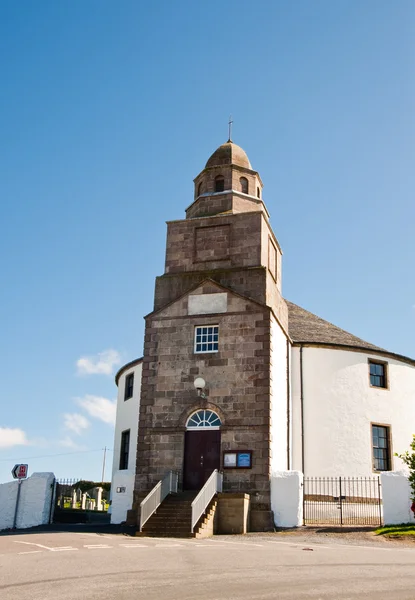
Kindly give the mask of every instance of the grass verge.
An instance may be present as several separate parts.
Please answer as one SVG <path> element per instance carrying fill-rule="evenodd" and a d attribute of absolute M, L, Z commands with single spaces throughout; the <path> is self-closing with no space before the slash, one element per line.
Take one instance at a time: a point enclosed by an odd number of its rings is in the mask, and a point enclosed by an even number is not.
<path fill-rule="evenodd" d="M 397 537 L 395 538 L 404 537 L 409 537 L 413 536 L 415 541 L 415 524 L 402 524 L 396 525 L 382 527 L 375 530 L 375 535 L 382 535 L 388 537 Z"/>

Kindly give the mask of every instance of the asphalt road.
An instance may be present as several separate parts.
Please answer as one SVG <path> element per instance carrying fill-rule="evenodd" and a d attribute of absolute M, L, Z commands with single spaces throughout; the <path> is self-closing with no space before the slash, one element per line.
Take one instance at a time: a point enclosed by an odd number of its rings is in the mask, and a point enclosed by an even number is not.
<path fill-rule="evenodd" d="M 298 536 L 293 538 L 275 535 L 219 536 L 205 540 L 134 538 L 122 535 L 64 532 L 48 532 L 0 536 L 0 600 L 64 600 L 68 599 L 131 600 L 205 600 L 326 599 L 335 600 L 364 599 L 415 600 L 415 547 L 403 547 L 393 544 L 365 546 L 344 544 L 332 539 L 328 541 L 305 542 Z"/>

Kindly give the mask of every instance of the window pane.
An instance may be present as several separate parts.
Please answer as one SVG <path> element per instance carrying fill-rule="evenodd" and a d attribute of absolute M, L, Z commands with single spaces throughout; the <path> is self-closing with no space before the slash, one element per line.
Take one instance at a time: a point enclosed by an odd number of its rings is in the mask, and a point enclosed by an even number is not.
<path fill-rule="evenodd" d="M 222 424 L 219 418 L 213 411 L 207 410 L 199 410 L 198 412 L 192 415 L 189 419 L 187 423 L 187 428 L 194 428 L 196 427 L 201 428 L 218 427 Z"/>
<path fill-rule="evenodd" d="M 203 327 L 199 326 L 195 328 L 195 352 L 218 352 L 218 326 L 209 326 Z"/>
<path fill-rule="evenodd" d="M 389 470 L 389 461 L 390 457 L 389 452 L 389 427 L 378 426 L 372 425 L 372 440 L 374 464 L 375 469 L 381 471 Z"/>

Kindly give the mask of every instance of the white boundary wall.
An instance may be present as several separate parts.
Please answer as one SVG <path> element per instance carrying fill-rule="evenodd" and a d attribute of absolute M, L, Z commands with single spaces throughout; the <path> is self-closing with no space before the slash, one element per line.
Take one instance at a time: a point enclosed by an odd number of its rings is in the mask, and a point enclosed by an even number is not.
<path fill-rule="evenodd" d="M 407 475 L 403 472 L 382 472 L 381 478 L 383 505 L 384 525 L 392 525 L 415 522 L 414 515 L 411 509 L 411 490 Z"/>
<path fill-rule="evenodd" d="M 119 524 L 125 522 L 127 517 L 127 513 L 132 507 L 132 503 L 134 488 L 135 474 L 129 471 L 121 471 L 119 470 L 114 473 L 111 486 L 112 503 L 111 506 L 111 524 Z M 120 491 L 116 492 L 118 488 Z"/>
<path fill-rule="evenodd" d="M 271 506 L 274 516 L 274 522 L 277 527 L 287 528 L 294 527 L 303 526 L 303 474 L 299 471 L 274 471 L 271 476 Z"/>
<path fill-rule="evenodd" d="M 29 478 L 22 481 L 17 517 L 16 528 L 22 529 L 50 523 L 50 511 L 55 478 L 53 473 L 35 473 Z M 13 524 L 19 481 L 13 481 L 8 483 L 0 484 L 0 530 L 13 528 Z"/>

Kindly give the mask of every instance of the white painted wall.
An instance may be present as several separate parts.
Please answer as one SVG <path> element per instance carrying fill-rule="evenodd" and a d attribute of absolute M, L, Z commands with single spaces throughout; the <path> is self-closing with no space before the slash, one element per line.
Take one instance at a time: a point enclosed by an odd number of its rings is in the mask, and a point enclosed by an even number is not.
<path fill-rule="evenodd" d="M 291 414 L 292 446 L 291 450 L 292 462 L 291 468 L 302 471 L 302 438 L 301 415 L 301 396 L 300 373 L 300 352 L 298 347 L 292 347 L 291 354 Z"/>
<path fill-rule="evenodd" d="M 118 470 L 113 476 L 111 489 L 112 493 L 111 516 L 111 523 L 118 524 L 123 522 L 126 520 L 127 512 L 132 508 L 135 474 L 129 470 Z"/>
<path fill-rule="evenodd" d="M 271 480 L 271 506 L 274 516 L 274 522 L 276 526 L 285 528 L 292 527 L 298 527 L 303 525 L 303 474 L 298 471 L 277 471 L 272 473 Z"/>
<path fill-rule="evenodd" d="M 22 481 L 16 525 L 16 529 L 23 529 L 49 523 L 50 515 L 50 510 L 55 478 L 53 473 L 34 473 L 31 477 Z M 0 484 L 0 530 L 12 528 L 14 519 L 17 493 L 19 483 L 16 480 L 8 483 Z"/>
<path fill-rule="evenodd" d="M 305 476 L 367 476 L 372 474 L 372 455 L 371 422 L 391 426 L 392 452 L 402 452 L 409 448 L 412 437 L 415 420 L 415 367 L 394 359 L 383 359 L 388 361 L 389 389 L 374 388 L 369 385 L 368 357 L 378 361 L 380 357 L 369 353 L 311 347 L 303 347 L 303 374 L 305 465 L 304 470 Z M 294 459 L 293 468 L 301 470 L 301 428 L 299 351 L 297 347 L 293 353 L 292 369 L 293 387 L 293 407 Z M 392 456 L 392 469 L 401 469 L 403 465 L 400 459 Z"/>
<path fill-rule="evenodd" d="M 410 508 L 412 503 L 411 498 L 411 490 L 407 475 L 403 472 L 385 472 L 381 474 L 381 478 L 383 505 L 384 525 L 392 525 L 406 523 L 415 523 L 414 515 Z"/>
<path fill-rule="evenodd" d="M 111 523 L 120 523 L 126 520 L 127 511 L 132 508 L 134 483 L 136 463 L 139 411 L 141 387 L 142 363 L 131 367 L 121 374 L 118 383 L 118 388 L 116 418 L 114 441 L 113 467 L 112 471 L 111 494 L 111 505 L 110 509 L 111 517 Z M 122 432 L 130 428 L 130 437 L 129 460 L 128 469 L 124 470 L 119 469 L 120 458 L 121 436 Z M 126 378 L 130 373 L 134 373 L 134 385 L 132 398 L 124 401 L 125 383 Z M 116 493 L 116 487 L 126 487 L 126 493 Z"/>
<path fill-rule="evenodd" d="M 275 318 L 272 315 L 271 324 L 271 367 L 270 371 L 271 379 L 270 383 L 271 391 L 271 470 L 275 471 L 287 469 L 287 351 L 286 336 Z"/>

